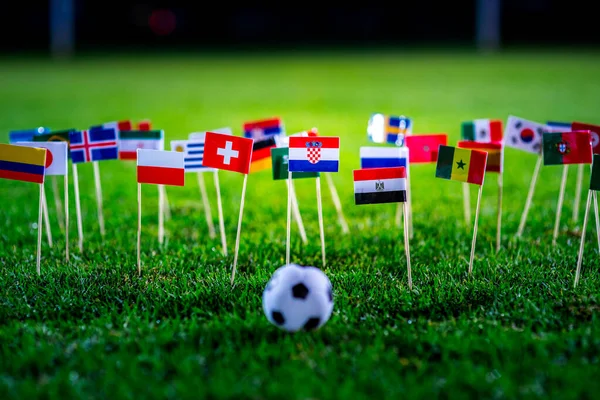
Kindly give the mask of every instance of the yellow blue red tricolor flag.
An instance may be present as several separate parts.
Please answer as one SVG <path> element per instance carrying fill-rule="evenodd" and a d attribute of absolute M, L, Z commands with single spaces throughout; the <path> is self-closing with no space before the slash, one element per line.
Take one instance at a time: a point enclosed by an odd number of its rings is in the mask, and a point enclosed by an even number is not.
<path fill-rule="evenodd" d="M 0 144 L 0 178 L 38 183 L 44 183 L 46 158 L 47 150 L 44 148 L 37 148 L 6 144 Z"/>

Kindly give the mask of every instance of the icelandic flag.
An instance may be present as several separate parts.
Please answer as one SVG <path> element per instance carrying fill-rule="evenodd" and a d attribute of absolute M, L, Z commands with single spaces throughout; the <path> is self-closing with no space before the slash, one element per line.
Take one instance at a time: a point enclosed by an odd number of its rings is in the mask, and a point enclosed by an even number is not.
<path fill-rule="evenodd" d="M 75 131 L 70 133 L 70 150 L 72 162 L 77 163 L 118 159 L 117 130 L 113 128 L 105 129 L 98 128 L 93 130 Z"/>
<path fill-rule="evenodd" d="M 289 136 L 289 172 L 338 172 L 339 168 L 340 148 L 340 137 L 326 137 L 322 136 L 314 137 Z"/>
<path fill-rule="evenodd" d="M 9 144 L 13 144 L 17 142 L 32 141 L 35 135 L 49 133 L 50 129 L 46 127 L 40 127 L 36 128 L 23 130 L 14 130 L 9 132 Z"/>
<path fill-rule="evenodd" d="M 270 136 L 277 135 L 281 135 L 285 133 L 283 123 L 281 118 L 271 118 L 262 120 L 248 122 L 243 124 L 244 136 L 248 138 L 259 139 L 263 139 Z"/>
<path fill-rule="evenodd" d="M 360 153 L 361 169 L 374 168 L 403 167 L 408 167 L 408 159 L 409 151 L 408 147 L 360 147 Z"/>

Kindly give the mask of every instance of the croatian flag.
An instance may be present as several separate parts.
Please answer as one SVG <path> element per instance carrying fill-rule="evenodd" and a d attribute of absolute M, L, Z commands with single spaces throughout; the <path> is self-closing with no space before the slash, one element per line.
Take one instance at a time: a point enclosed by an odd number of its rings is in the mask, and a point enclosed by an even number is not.
<path fill-rule="evenodd" d="M 117 131 L 113 128 L 105 129 L 96 128 L 98 129 L 71 132 L 69 136 L 70 140 L 70 151 L 72 162 L 77 163 L 118 159 Z"/>
<path fill-rule="evenodd" d="M 408 167 L 408 161 L 409 149 L 406 147 L 361 147 L 360 150 L 361 169 L 372 168 L 397 167 Z"/>
<path fill-rule="evenodd" d="M 357 205 L 405 202 L 407 198 L 406 185 L 406 169 L 403 167 L 395 167 L 391 168 L 374 168 L 355 170 L 353 171 L 354 181 L 355 203 Z"/>
<path fill-rule="evenodd" d="M 340 141 L 339 137 L 326 137 L 322 136 L 314 137 L 291 136 L 289 139 L 289 172 L 338 172 L 339 168 L 340 148 Z"/>
<path fill-rule="evenodd" d="M 244 124 L 243 128 L 244 132 L 244 136 L 248 138 L 259 139 L 263 139 L 270 136 L 277 135 L 281 135 L 285 133 L 283 123 L 281 118 L 270 118 L 268 119 L 248 122 Z"/>

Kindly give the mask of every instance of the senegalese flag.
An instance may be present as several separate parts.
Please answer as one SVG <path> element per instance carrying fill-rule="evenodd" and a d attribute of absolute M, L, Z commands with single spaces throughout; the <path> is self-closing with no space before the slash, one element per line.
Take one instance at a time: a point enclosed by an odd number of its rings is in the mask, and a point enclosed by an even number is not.
<path fill-rule="evenodd" d="M 589 131 L 577 131 L 575 132 L 547 132 L 543 134 L 543 153 L 544 165 L 588 164 L 592 164 L 592 154 L 593 156 L 591 137 Z"/>
<path fill-rule="evenodd" d="M 42 184 L 44 181 L 47 150 L 44 148 L 39 148 L 15 145 L 7 144 L 0 144 L 0 178 L 6 179 L 23 181 Z"/>
<path fill-rule="evenodd" d="M 473 150 L 449 146 L 439 145 L 438 156 L 436 171 L 436 177 L 444 179 L 454 180 L 473 184 L 482 185 L 484 180 L 487 160 L 487 153 L 479 150 Z"/>
<path fill-rule="evenodd" d="M 592 169 L 590 183 L 590 190 L 600 191 L 600 154 L 594 154 L 593 157 Z"/>
<path fill-rule="evenodd" d="M 273 179 L 276 180 L 288 179 L 289 151 L 289 147 L 279 147 L 275 148 L 270 148 L 272 164 Z M 311 178 L 320 176 L 320 172 L 292 172 L 292 179 Z"/>
<path fill-rule="evenodd" d="M 470 141 L 460 141 L 457 143 L 457 147 L 462 148 L 476 150 L 486 151 L 488 154 L 486 168 L 486 172 L 502 173 L 503 169 L 503 147 L 501 143 L 497 142 L 496 143 L 492 142 L 488 143 L 484 142 Z"/>

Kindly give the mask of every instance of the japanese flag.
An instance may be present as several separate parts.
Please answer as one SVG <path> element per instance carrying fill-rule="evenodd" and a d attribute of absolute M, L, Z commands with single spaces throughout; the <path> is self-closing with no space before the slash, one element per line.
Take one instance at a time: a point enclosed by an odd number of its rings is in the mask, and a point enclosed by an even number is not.
<path fill-rule="evenodd" d="M 45 175 L 67 175 L 67 170 L 68 148 L 68 143 L 63 141 L 58 141 L 54 142 L 18 142 L 18 145 L 23 146 L 47 149 L 45 171 Z"/>

